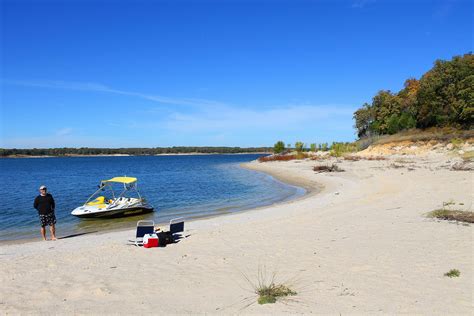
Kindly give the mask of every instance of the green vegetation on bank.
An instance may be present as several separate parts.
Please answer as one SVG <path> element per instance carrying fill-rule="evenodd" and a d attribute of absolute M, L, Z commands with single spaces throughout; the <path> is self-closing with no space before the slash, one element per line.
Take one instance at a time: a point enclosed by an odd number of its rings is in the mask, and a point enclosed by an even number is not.
<path fill-rule="evenodd" d="M 433 68 L 423 75 L 420 80 L 413 78 L 406 80 L 403 89 L 396 93 L 386 90 L 379 91 L 373 98 L 371 104 L 366 103 L 354 113 L 355 125 L 359 138 L 375 135 L 394 134 L 400 131 L 413 128 L 444 127 L 452 127 L 460 129 L 471 129 L 474 125 L 474 57 L 471 52 L 462 56 L 456 56 L 450 61 L 437 60 L 434 64 Z"/>
<path fill-rule="evenodd" d="M 171 154 L 179 154 L 194 153 L 207 154 L 216 153 L 220 154 L 243 153 L 255 153 L 270 152 L 273 150 L 268 147 L 253 147 L 249 148 L 231 147 L 167 147 L 145 148 L 85 148 L 56 148 L 40 149 L 36 148 L 30 149 L 4 149 L 0 148 L 0 157 L 17 156 L 59 156 L 92 155 L 148 155 Z"/>
<path fill-rule="evenodd" d="M 312 151 L 310 152 L 323 151 L 330 151 L 331 156 L 339 157 L 347 153 L 351 153 L 360 150 L 360 146 L 358 142 L 334 142 L 330 145 L 327 143 L 323 143 L 319 144 L 315 143 L 310 144 L 310 148 L 307 148 L 306 144 L 300 141 L 297 141 L 294 146 L 294 149 L 299 156 L 303 157 L 302 153 Z M 291 151 L 291 148 L 285 146 L 283 141 L 279 141 L 274 145 L 273 150 L 274 154 L 279 154 Z"/>

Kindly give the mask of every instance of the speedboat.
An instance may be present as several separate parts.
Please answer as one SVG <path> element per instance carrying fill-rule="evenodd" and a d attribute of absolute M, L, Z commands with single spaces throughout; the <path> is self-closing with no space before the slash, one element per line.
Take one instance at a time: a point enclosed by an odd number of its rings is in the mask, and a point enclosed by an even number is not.
<path fill-rule="evenodd" d="M 76 208 L 70 213 L 73 215 L 82 218 L 109 218 L 129 216 L 153 212 L 153 208 L 140 194 L 137 187 L 137 178 L 123 176 L 125 177 L 117 177 L 107 180 L 102 180 L 97 191 L 89 197 L 87 201 L 83 205 Z M 117 186 L 122 188 L 121 193 L 117 194 Z"/>

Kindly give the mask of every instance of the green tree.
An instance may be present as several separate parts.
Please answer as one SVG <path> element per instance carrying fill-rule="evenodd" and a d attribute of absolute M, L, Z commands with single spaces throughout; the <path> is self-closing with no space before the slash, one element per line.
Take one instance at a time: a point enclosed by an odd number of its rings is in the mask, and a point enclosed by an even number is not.
<path fill-rule="evenodd" d="M 275 154 L 278 154 L 284 151 L 285 149 L 285 145 L 283 141 L 277 141 L 274 146 L 273 150 Z"/>
<path fill-rule="evenodd" d="M 374 114 L 373 108 L 370 104 L 366 103 L 364 103 L 364 105 L 354 113 L 355 126 L 354 126 L 357 130 L 358 137 L 368 136 L 371 132 L 370 128 L 375 119 Z"/>
<path fill-rule="evenodd" d="M 310 143 L 310 149 L 312 152 L 316 152 L 317 150 L 317 144 L 316 143 L 312 143 L 311 145 Z"/>
<path fill-rule="evenodd" d="M 416 127 L 424 128 L 434 126 L 448 126 L 468 128 L 474 128 L 474 56 L 470 53 L 463 56 L 456 56 L 450 61 L 437 60 L 432 69 L 425 73 L 420 80 L 412 78 L 405 81 L 404 88 L 395 94 L 388 90 L 381 90 L 373 98 L 371 104 L 366 103 L 354 113 L 355 126 L 359 138 L 373 134 L 392 134 L 404 129 Z"/>
<path fill-rule="evenodd" d="M 456 56 L 450 61 L 437 60 L 433 68 L 421 77 L 420 82 L 420 88 L 417 94 L 417 99 L 419 110 L 416 118 L 420 127 L 441 126 L 453 126 L 460 125 L 466 127 L 472 127 L 474 120 L 474 56 L 470 53 L 463 56 Z"/>
<path fill-rule="evenodd" d="M 413 115 L 410 114 L 406 112 L 405 112 L 401 114 L 398 120 L 398 124 L 399 130 L 410 129 L 416 127 L 416 120 Z"/>
<path fill-rule="evenodd" d="M 305 146 L 303 142 L 297 141 L 295 144 L 295 148 L 297 152 L 302 152 L 304 148 L 304 146 Z"/>
<path fill-rule="evenodd" d="M 393 134 L 397 133 L 400 129 L 399 121 L 399 117 L 395 114 L 392 114 L 387 121 L 387 125 L 386 132 L 389 134 Z"/>

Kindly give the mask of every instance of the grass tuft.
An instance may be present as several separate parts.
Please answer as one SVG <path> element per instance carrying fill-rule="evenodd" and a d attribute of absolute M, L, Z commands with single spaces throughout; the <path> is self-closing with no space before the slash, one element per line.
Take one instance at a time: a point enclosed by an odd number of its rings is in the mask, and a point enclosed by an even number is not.
<path fill-rule="evenodd" d="M 461 222 L 474 223 L 474 212 L 457 210 L 439 209 L 438 209 L 428 213 L 428 217 L 433 218 L 437 218 L 443 220 L 452 220 Z"/>
<path fill-rule="evenodd" d="M 458 277 L 460 276 L 460 271 L 456 269 L 451 269 L 451 270 L 444 274 L 444 276 L 451 277 L 449 278 Z"/>
<path fill-rule="evenodd" d="M 268 285 L 261 285 L 256 289 L 256 293 L 258 296 L 258 303 L 261 304 L 275 303 L 278 298 L 297 295 L 297 293 L 285 285 L 281 284 L 276 284 L 272 283 Z"/>
<path fill-rule="evenodd" d="M 246 274 L 242 273 L 244 277 L 251 286 L 253 290 L 253 293 L 257 295 L 257 300 L 258 304 L 269 304 L 277 302 L 277 300 L 285 298 L 289 296 L 293 296 L 297 295 L 297 292 L 291 289 L 287 284 L 283 283 L 278 283 L 274 280 L 276 280 L 276 271 L 269 277 L 267 277 L 266 268 L 259 266 L 258 271 L 257 279 L 257 283 L 253 282 Z M 254 304 L 252 303 L 246 306 Z"/>
<path fill-rule="evenodd" d="M 469 151 L 465 152 L 465 153 L 461 155 L 461 157 L 465 162 L 474 161 L 474 151 Z"/>
<path fill-rule="evenodd" d="M 348 153 L 353 153 L 359 151 L 359 147 L 358 143 L 355 142 L 351 143 L 342 143 L 334 142 L 331 147 L 330 154 L 331 156 L 336 157 L 340 157 Z"/>

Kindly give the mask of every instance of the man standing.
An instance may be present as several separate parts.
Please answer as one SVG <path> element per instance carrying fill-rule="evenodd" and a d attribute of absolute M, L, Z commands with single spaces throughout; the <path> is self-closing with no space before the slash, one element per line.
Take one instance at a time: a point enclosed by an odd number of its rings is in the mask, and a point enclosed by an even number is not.
<path fill-rule="evenodd" d="M 38 212 L 41 224 L 41 233 L 43 240 L 47 240 L 46 237 L 46 233 L 45 226 L 50 226 L 51 240 L 56 240 L 55 231 L 56 218 L 55 215 L 55 202 L 51 194 L 47 193 L 47 188 L 43 185 L 39 188 L 40 194 L 34 199 L 34 207 Z"/>

